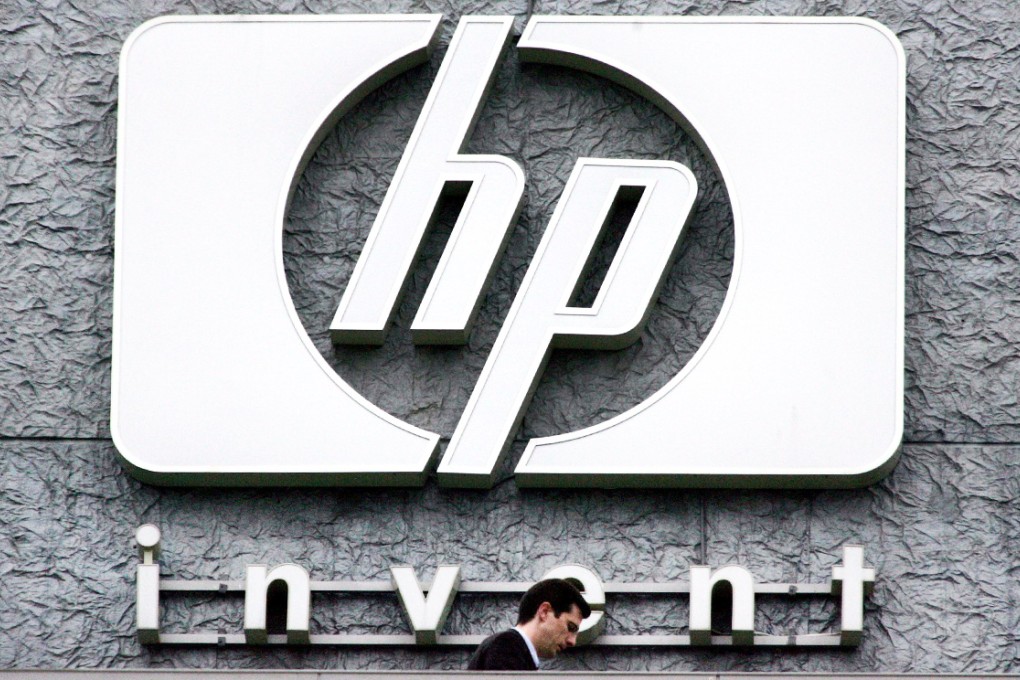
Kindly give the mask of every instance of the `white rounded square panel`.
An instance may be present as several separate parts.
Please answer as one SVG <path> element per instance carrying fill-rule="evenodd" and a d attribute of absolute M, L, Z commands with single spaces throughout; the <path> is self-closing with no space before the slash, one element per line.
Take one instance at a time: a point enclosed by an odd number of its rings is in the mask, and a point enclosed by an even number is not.
<path fill-rule="evenodd" d="M 902 49 L 889 30 L 863 19 L 534 17 L 517 46 L 521 60 L 554 63 L 597 73 L 638 91 L 684 124 L 717 164 L 732 205 L 735 235 L 734 269 L 723 310 L 703 346 L 678 375 L 642 404 L 596 427 L 530 442 L 516 470 L 518 484 L 536 486 L 845 486 L 871 482 L 892 469 L 902 435 L 905 67 Z M 425 483 L 440 437 L 397 420 L 359 396 L 320 357 L 295 314 L 282 268 L 282 227 L 290 191 L 321 136 L 368 91 L 429 56 L 439 16 L 164 17 L 132 33 L 122 52 L 119 109 L 112 414 L 113 439 L 128 469 L 145 481 L 174 484 L 408 485 Z M 636 339 L 681 235 L 697 185 L 685 167 L 653 162 L 580 159 L 542 246 L 515 304 L 471 402 L 438 469 L 441 484 L 487 487 L 516 430 L 547 352 L 554 346 L 616 348 Z M 333 324 L 335 342 L 380 343 L 428 220 L 423 218 L 446 182 L 471 183 L 472 191 L 413 328 L 418 344 L 464 342 L 519 207 L 526 178 L 511 158 L 459 154 L 511 33 L 512 17 L 465 17 L 461 21 L 369 240 Z M 596 311 L 557 307 L 573 285 L 558 274 L 586 261 L 611 192 L 638 187 L 644 191 L 641 216 L 630 224 Z M 485 391 L 487 376 L 501 376 L 507 387 Z"/>

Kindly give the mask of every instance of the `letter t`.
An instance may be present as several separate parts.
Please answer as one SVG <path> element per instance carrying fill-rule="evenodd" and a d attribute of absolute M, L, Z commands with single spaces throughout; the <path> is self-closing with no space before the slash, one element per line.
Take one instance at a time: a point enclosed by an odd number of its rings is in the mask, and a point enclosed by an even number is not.
<path fill-rule="evenodd" d="M 864 595 L 870 593 L 875 579 L 875 570 L 864 566 L 863 547 L 855 545 L 843 546 L 843 564 L 832 567 L 831 594 L 841 594 L 841 645 L 854 646 L 860 643 L 863 629 L 863 605 Z"/>

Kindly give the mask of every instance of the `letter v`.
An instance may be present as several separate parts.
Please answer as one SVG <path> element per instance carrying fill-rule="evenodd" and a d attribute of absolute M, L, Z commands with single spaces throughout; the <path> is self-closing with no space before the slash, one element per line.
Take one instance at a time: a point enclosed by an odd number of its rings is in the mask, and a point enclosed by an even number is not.
<path fill-rule="evenodd" d="M 439 566 L 426 597 L 412 567 L 404 566 L 390 567 L 392 582 L 414 632 L 416 644 L 436 644 L 438 632 L 442 629 L 460 585 L 460 566 Z"/>

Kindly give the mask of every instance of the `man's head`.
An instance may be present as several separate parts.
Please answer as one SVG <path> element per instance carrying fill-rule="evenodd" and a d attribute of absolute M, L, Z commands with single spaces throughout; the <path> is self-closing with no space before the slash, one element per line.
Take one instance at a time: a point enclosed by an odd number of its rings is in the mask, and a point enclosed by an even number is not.
<path fill-rule="evenodd" d="M 577 633 L 583 619 L 588 617 L 591 613 L 590 607 L 576 586 L 564 579 L 547 579 L 537 583 L 527 591 L 520 602 L 518 620 L 518 625 L 532 641 L 540 657 L 545 658 L 552 658 L 559 652 L 575 644 Z"/>

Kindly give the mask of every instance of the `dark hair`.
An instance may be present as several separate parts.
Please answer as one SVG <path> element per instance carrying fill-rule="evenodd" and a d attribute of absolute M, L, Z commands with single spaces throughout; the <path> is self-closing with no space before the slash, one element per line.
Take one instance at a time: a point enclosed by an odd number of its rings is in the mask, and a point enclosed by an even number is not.
<path fill-rule="evenodd" d="M 520 601 L 518 619 L 517 623 L 522 624 L 526 623 L 535 617 L 539 608 L 543 602 L 549 602 L 556 617 L 569 610 L 575 605 L 579 608 L 583 619 L 591 615 L 591 609 L 578 588 L 568 580 L 560 579 L 546 579 L 535 584 L 528 590 Z"/>

